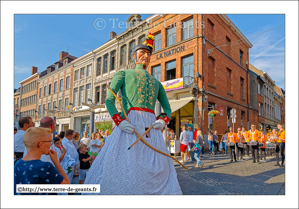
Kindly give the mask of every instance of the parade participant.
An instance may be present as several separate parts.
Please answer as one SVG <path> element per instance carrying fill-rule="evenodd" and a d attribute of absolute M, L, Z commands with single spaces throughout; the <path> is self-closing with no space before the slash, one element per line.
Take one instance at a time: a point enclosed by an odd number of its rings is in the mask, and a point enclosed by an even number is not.
<path fill-rule="evenodd" d="M 245 149 L 246 151 L 247 157 L 249 157 L 249 145 L 247 145 L 246 139 L 248 138 L 247 133 L 245 127 L 242 127 L 242 131 L 241 132 L 245 139 L 244 146 L 245 146 L 244 151 L 244 157 L 245 155 Z"/>
<path fill-rule="evenodd" d="M 184 156 L 186 156 L 188 162 L 189 158 L 187 152 L 187 148 L 189 144 L 189 135 L 187 131 L 186 132 L 186 128 L 184 125 L 182 128 L 182 131 L 180 135 L 180 139 L 181 145 L 180 144 L 181 152 L 181 156 L 182 160 L 179 162 L 184 162 Z"/>
<path fill-rule="evenodd" d="M 233 162 L 233 158 L 234 159 L 236 163 L 237 161 L 236 159 L 235 146 L 236 141 L 237 143 L 238 137 L 236 133 L 233 133 L 233 129 L 231 126 L 229 129 L 230 132 L 228 134 L 228 142 L 232 142 L 235 144 L 231 146 L 229 146 L 230 148 L 230 155 L 231 159 L 230 162 Z"/>
<path fill-rule="evenodd" d="M 244 153 L 244 147 L 240 147 L 238 143 L 242 143 L 244 146 L 245 138 L 241 131 L 241 128 L 238 128 L 237 131 L 237 135 L 238 139 L 236 145 L 236 150 L 237 156 L 236 156 L 238 160 L 245 160 L 243 159 Z M 239 157 L 239 150 L 241 153 L 241 157 Z"/>
<path fill-rule="evenodd" d="M 285 130 L 283 128 L 281 123 L 278 123 L 277 126 L 278 130 L 279 128 L 278 137 L 278 142 L 280 142 L 280 148 L 282 159 L 282 163 L 281 161 L 280 167 L 284 167 L 285 153 L 284 155 L 285 147 Z"/>
<path fill-rule="evenodd" d="M 264 162 L 266 162 L 266 143 L 268 140 L 267 135 L 265 135 L 261 130 L 260 135 L 261 136 L 259 142 L 259 143 L 263 143 L 265 145 L 262 147 L 260 147 L 261 153 L 261 161 L 263 158 L 262 156 L 264 155 Z"/>
<path fill-rule="evenodd" d="M 114 130 L 111 135 L 106 138 L 105 145 L 93 163 L 86 177 L 85 184 L 101 184 L 101 191 L 99 194 L 127 195 L 166 194 L 173 195 L 182 193 L 174 167 L 172 158 L 166 157 L 170 154 L 165 145 L 161 131 L 169 122 L 171 115 L 171 108 L 166 93 L 162 84 L 147 71 L 150 59 L 152 53 L 153 35 L 149 34 L 144 43 L 136 46 L 133 52 L 133 56 L 136 65 L 136 69 L 127 69 L 124 71 L 119 71 L 113 76 L 106 101 L 106 106 L 109 113 L 117 126 Z M 115 105 L 115 95 L 121 90 L 122 102 L 122 113 L 120 114 Z M 165 112 L 156 117 L 154 111 L 157 99 Z M 143 139 L 144 140 L 138 141 L 133 147 L 129 147 L 138 139 L 137 134 L 141 136 L 149 127 L 152 127 Z M 124 120 L 126 112 L 127 118 Z"/>
<path fill-rule="evenodd" d="M 272 129 L 271 138 L 272 142 L 275 143 L 275 150 L 274 150 L 275 152 L 276 162 L 275 166 L 279 166 L 280 165 L 279 163 L 279 159 L 280 145 L 278 135 L 276 129 Z"/>
<path fill-rule="evenodd" d="M 252 157 L 253 163 L 254 163 L 258 162 L 256 163 L 260 164 L 259 159 L 259 154 L 258 150 L 259 146 L 258 143 L 260 136 L 260 132 L 257 130 L 256 129 L 254 123 L 253 125 L 252 123 L 251 128 L 248 132 L 247 130 L 248 143 L 250 141 L 256 141 L 257 143 L 257 145 L 252 145 L 251 147 Z"/>
<path fill-rule="evenodd" d="M 266 135 L 267 137 L 267 142 L 270 143 L 274 143 L 272 139 L 271 140 L 272 135 L 271 130 L 268 129 L 268 131 Z M 266 148 L 267 156 L 272 156 L 272 152 L 273 148 Z"/>
<path fill-rule="evenodd" d="M 72 182 L 74 171 L 73 173 L 74 167 L 77 163 L 78 165 L 79 160 L 79 156 L 77 151 L 75 147 L 72 142 L 72 140 L 74 136 L 74 131 L 70 129 L 65 132 L 65 136 L 62 140 L 62 145 L 66 150 L 70 158 L 74 159 L 74 164 L 70 165 L 71 168 L 69 169 L 73 172 L 69 172 L 68 175 L 70 182 Z"/>
<path fill-rule="evenodd" d="M 16 190 L 16 185 L 19 184 L 69 184 L 70 182 L 68 177 L 63 170 L 58 160 L 56 152 L 50 149 L 51 143 L 51 130 L 46 128 L 36 127 L 32 127 L 27 129 L 27 130 L 23 137 L 23 141 L 27 149 L 27 154 L 15 164 L 14 169 L 14 194 L 17 195 L 45 195 L 48 193 L 18 193 Z M 42 154 L 49 154 L 55 166 L 55 167 L 48 162 L 44 162 L 40 160 Z"/>
<path fill-rule="evenodd" d="M 20 128 L 14 136 L 14 156 L 15 162 L 21 158 L 26 155 L 25 148 L 26 150 L 25 145 L 23 141 L 23 137 L 25 133 L 25 131 L 29 128 L 34 126 L 34 124 L 31 117 L 21 117 L 19 121 L 19 126 Z"/>

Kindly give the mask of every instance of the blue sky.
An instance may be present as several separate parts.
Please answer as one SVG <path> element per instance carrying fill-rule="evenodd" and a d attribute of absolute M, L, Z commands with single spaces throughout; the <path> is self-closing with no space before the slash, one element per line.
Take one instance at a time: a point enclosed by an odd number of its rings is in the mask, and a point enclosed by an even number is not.
<path fill-rule="evenodd" d="M 115 31 L 118 35 L 126 30 L 125 22 L 130 15 L 126 14 L 120 15 L 113 14 L 109 15 L 15 15 L 14 19 L 15 39 L 14 45 L 15 53 L 14 61 L 15 67 L 15 80 L 14 87 L 17 88 L 21 85 L 18 83 L 31 75 L 31 67 L 34 66 L 38 67 L 38 72 L 42 71 L 59 59 L 59 53 L 62 51 L 67 51 L 74 56 L 79 57 L 100 46 L 110 39 L 110 31 Z M 285 52 L 285 31 L 284 27 L 256 36 L 265 31 L 284 25 L 285 15 L 257 15 L 229 14 L 228 16 L 253 45 L 250 51 L 250 63 L 259 69 L 267 72 L 273 80 L 275 80 L 277 86 L 284 88 L 285 82 L 284 72 L 285 60 L 284 54 Z M 97 30 L 95 26 L 95 22 L 98 18 L 102 18 L 106 23 L 105 29 Z M 142 20 L 151 15 L 149 14 L 142 14 Z M 101 26 L 102 22 L 97 25 Z"/>

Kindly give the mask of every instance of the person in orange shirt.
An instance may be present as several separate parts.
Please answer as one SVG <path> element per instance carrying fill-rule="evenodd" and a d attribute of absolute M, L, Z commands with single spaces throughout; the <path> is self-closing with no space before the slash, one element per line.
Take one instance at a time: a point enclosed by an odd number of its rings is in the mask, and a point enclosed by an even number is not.
<path fill-rule="evenodd" d="M 243 159 L 244 153 L 244 148 L 245 147 L 240 147 L 238 143 L 242 143 L 243 145 L 244 146 L 245 138 L 241 131 L 241 128 L 238 128 L 237 131 L 238 131 L 237 133 L 237 137 L 238 139 L 236 145 L 237 159 L 240 160 L 245 160 Z M 241 157 L 239 157 L 239 150 L 241 153 Z"/>
<path fill-rule="evenodd" d="M 227 141 L 230 142 L 236 143 L 238 139 L 237 134 L 235 133 L 233 133 L 233 129 L 231 126 L 229 129 L 230 131 L 227 136 Z M 235 143 L 233 146 L 229 146 L 230 148 L 230 156 L 231 158 L 230 162 L 233 162 L 233 156 L 236 163 L 237 162 L 236 158 L 235 147 Z"/>
<path fill-rule="evenodd" d="M 252 145 L 251 148 L 252 148 L 251 150 L 253 163 L 254 163 L 258 162 L 256 163 L 260 164 L 259 159 L 259 154 L 258 150 L 259 146 L 258 143 L 260 136 L 260 132 L 257 130 L 256 129 L 254 124 L 251 125 L 251 130 L 247 131 L 247 134 L 249 141 L 256 141 L 257 143 L 257 145 Z"/>
<path fill-rule="evenodd" d="M 278 123 L 277 126 L 278 130 L 279 128 L 278 137 L 278 142 L 280 142 L 280 148 L 282 159 L 282 161 L 280 167 L 284 167 L 285 153 L 284 154 L 285 148 L 285 130 L 283 130 L 282 124 Z"/>
<path fill-rule="evenodd" d="M 248 158 L 249 156 L 249 145 L 247 145 L 246 138 L 248 138 L 247 133 L 245 127 L 242 127 L 242 131 L 241 132 L 245 139 L 244 146 L 245 146 L 243 150 L 244 151 L 244 155 L 242 156 L 245 156 L 245 151 L 246 149 L 246 154 Z"/>
<path fill-rule="evenodd" d="M 264 156 L 264 162 L 266 162 L 266 143 L 268 139 L 267 135 L 266 135 L 262 132 L 260 132 L 261 136 L 259 142 L 259 143 L 263 143 L 265 145 L 261 147 L 260 146 L 261 152 L 261 161 L 263 158 L 263 154 Z"/>

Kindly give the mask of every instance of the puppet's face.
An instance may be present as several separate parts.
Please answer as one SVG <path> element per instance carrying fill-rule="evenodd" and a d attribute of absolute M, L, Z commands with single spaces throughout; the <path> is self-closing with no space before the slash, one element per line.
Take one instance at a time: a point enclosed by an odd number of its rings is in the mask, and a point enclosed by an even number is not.
<path fill-rule="evenodd" d="M 150 61 L 151 55 L 150 51 L 146 49 L 141 49 L 137 50 L 137 52 L 133 54 L 133 58 L 135 59 L 135 64 L 142 64 L 146 67 L 148 66 Z M 137 53 L 137 57 L 135 57 L 136 55 Z"/>

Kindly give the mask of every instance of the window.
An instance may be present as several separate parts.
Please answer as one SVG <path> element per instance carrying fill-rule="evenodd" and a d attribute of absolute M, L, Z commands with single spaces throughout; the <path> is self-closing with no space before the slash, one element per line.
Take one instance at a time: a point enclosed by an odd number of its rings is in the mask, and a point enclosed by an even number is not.
<path fill-rule="evenodd" d="M 68 64 L 68 60 L 66 60 L 68 59 L 64 60 L 64 65 L 67 65 Z"/>
<path fill-rule="evenodd" d="M 207 30 L 208 38 L 212 40 L 213 42 L 214 40 L 214 23 L 209 19 L 208 19 L 207 23 L 208 27 L 207 25 Z"/>
<path fill-rule="evenodd" d="M 126 63 L 126 59 L 125 61 L 126 55 L 126 45 L 125 45 L 121 47 L 121 54 L 120 61 L 120 65 L 125 65 Z"/>
<path fill-rule="evenodd" d="M 258 92 L 262 97 L 263 95 L 263 85 L 259 83 L 258 84 Z"/>
<path fill-rule="evenodd" d="M 91 90 L 90 92 L 91 88 L 91 84 L 87 84 L 89 85 L 86 85 L 86 103 L 92 103 L 87 100 L 90 99 L 91 99 L 91 94 L 90 96 Z"/>
<path fill-rule="evenodd" d="M 208 76 L 208 83 L 212 85 L 215 85 L 214 81 L 215 79 L 214 80 L 215 76 L 215 59 L 210 56 L 209 58 L 208 56 L 208 74 L 207 72 Z"/>
<path fill-rule="evenodd" d="M 101 57 L 97 59 L 97 75 L 96 73 L 97 77 L 99 75 L 101 75 L 101 68 L 102 62 L 102 58 Z"/>
<path fill-rule="evenodd" d="M 153 77 L 155 77 L 160 83 L 161 81 L 161 65 L 157 65 L 159 66 L 154 66 L 152 69 L 152 73 Z"/>
<path fill-rule="evenodd" d="M 115 70 L 115 65 L 116 55 L 116 51 L 113 51 L 111 54 L 111 63 L 110 70 Z"/>
<path fill-rule="evenodd" d="M 52 108 L 55 112 L 56 108 L 56 101 L 53 101 L 53 106 Z"/>
<path fill-rule="evenodd" d="M 74 89 L 74 107 L 77 107 L 78 105 L 78 88 Z"/>
<path fill-rule="evenodd" d="M 92 68 L 91 70 L 92 65 L 88 65 L 87 68 L 87 76 L 90 76 L 91 74 L 91 72 Z"/>
<path fill-rule="evenodd" d="M 39 98 L 43 97 L 42 96 L 42 88 L 40 88 L 39 91 Z"/>
<path fill-rule="evenodd" d="M 172 60 L 174 61 L 167 62 L 166 65 L 166 80 L 171 80 L 176 78 L 176 60 Z"/>
<path fill-rule="evenodd" d="M 231 51 L 231 41 L 226 35 L 226 44 L 225 49 L 227 50 L 225 50 L 227 55 L 229 55 L 230 57 Z"/>
<path fill-rule="evenodd" d="M 70 77 L 69 75 L 66 79 L 66 89 L 70 88 Z"/>
<path fill-rule="evenodd" d="M 69 98 L 65 98 L 65 106 L 64 104 L 65 108 L 64 108 L 66 111 L 67 107 L 68 105 L 69 107 Z"/>
<path fill-rule="evenodd" d="M 75 78 L 74 79 L 75 81 L 79 79 L 79 70 L 78 70 L 76 71 L 75 72 Z"/>
<path fill-rule="evenodd" d="M 55 81 L 54 84 L 54 93 L 58 92 L 57 91 L 57 81 Z"/>
<path fill-rule="evenodd" d="M 227 74 L 226 79 L 227 83 L 226 88 L 227 86 L 227 92 L 232 93 L 232 69 L 231 71 L 228 67 L 227 70 Z"/>
<path fill-rule="evenodd" d="M 85 76 L 85 68 L 81 68 L 80 71 L 80 79 L 84 78 Z"/>
<path fill-rule="evenodd" d="M 244 126 L 245 116 L 245 111 L 241 111 L 241 126 Z"/>
<path fill-rule="evenodd" d="M 156 51 L 160 49 L 161 49 L 161 33 L 159 33 L 155 35 L 154 45 L 154 49 L 152 50 Z"/>
<path fill-rule="evenodd" d="M 167 46 L 169 46 L 176 43 L 176 27 L 174 27 L 167 30 Z"/>
<path fill-rule="evenodd" d="M 96 101 L 96 104 L 99 104 L 100 102 L 100 86 L 99 86 L 97 87 L 96 88 L 96 99 L 95 97 Z"/>
<path fill-rule="evenodd" d="M 132 62 L 133 60 L 133 51 L 135 47 L 135 41 L 132 41 L 129 45 L 129 62 Z"/>
<path fill-rule="evenodd" d="M 244 96 L 243 92 L 244 88 L 244 79 L 242 78 L 240 78 L 240 87 L 241 97 L 243 100 Z"/>
<path fill-rule="evenodd" d="M 145 35 L 144 35 L 138 38 L 138 44 L 142 44 L 145 39 Z"/>
<path fill-rule="evenodd" d="M 108 69 L 108 55 L 107 53 L 104 57 L 104 63 L 103 70 L 103 74 L 106 73 L 107 73 Z"/>
<path fill-rule="evenodd" d="M 193 85 L 193 78 L 194 74 L 193 65 L 193 55 L 189 55 L 189 56 L 182 58 L 182 75 L 184 80 L 183 83 L 185 85 Z"/>
<path fill-rule="evenodd" d="M 263 113 L 263 104 L 261 103 L 259 103 L 259 114 L 260 116 L 264 116 Z"/>
<path fill-rule="evenodd" d="M 61 113 L 62 110 L 62 100 L 59 100 L 58 109 Z"/>
<path fill-rule="evenodd" d="M 48 108 L 46 109 L 51 110 L 51 103 L 48 103 Z M 50 113 L 50 112 L 49 111 L 49 113 Z"/>
<path fill-rule="evenodd" d="M 59 91 L 62 91 L 63 89 L 63 79 L 61 79 L 60 82 Z"/>
<path fill-rule="evenodd" d="M 105 104 L 107 95 L 107 85 L 105 84 L 103 85 L 102 86 L 102 93 L 101 104 Z"/>
<path fill-rule="evenodd" d="M 81 86 L 80 89 L 79 104 L 80 107 L 82 104 L 83 101 L 84 103 L 84 86 Z"/>
<path fill-rule="evenodd" d="M 43 116 L 45 114 L 46 104 L 43 104 Z"/>
<path fill-rule="evenodd" d="M 47 86 L 44 86 L 44 96 L 46 96 L 47 90 Z"/>
<path fill-rule="evenodd" d="M 49 84 L 49 88 L 48 93 L 50 96 L 52 88 L 52 84 Z"/>
<path fill-rule="evenodd" d="M 59 67 L 59 64 L 56 64 L 56 71 Z"/>
<path fill-rule="evenodd" d="M 182 36 L 183 34 L 182 40 L 184 40 L 193 36 L 193 19 L 189 19 L 191 20 L 185 21 L 183 23 L 183 31 Z"/>
<path fill-rule="evenodd" d="M 240 63 L 241 67 L 242 65 L 243 51 L 241 50 L 240 50 Z"/>

